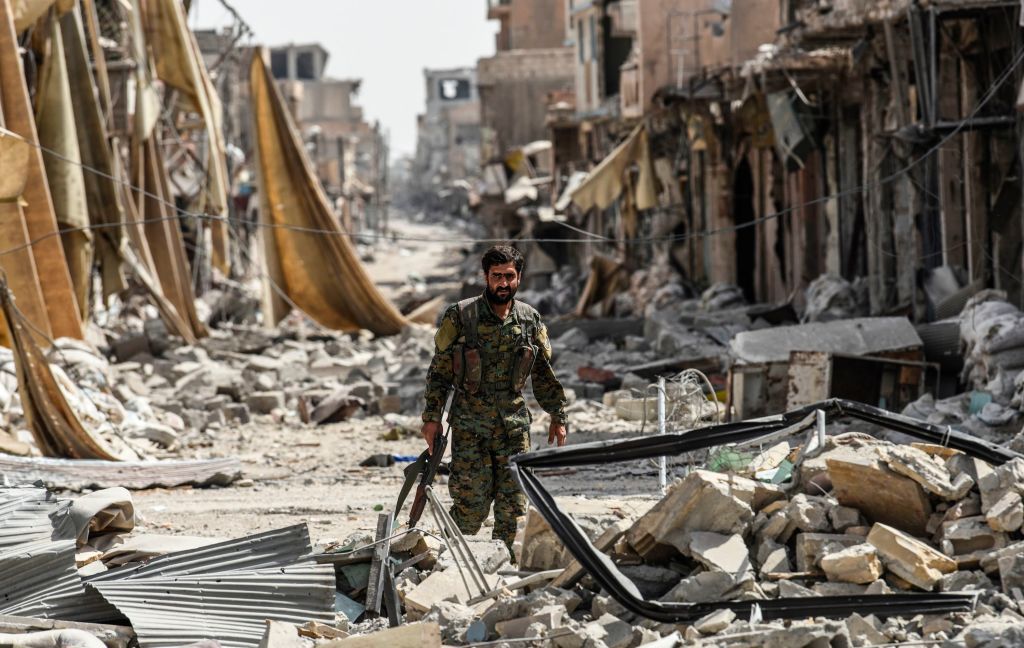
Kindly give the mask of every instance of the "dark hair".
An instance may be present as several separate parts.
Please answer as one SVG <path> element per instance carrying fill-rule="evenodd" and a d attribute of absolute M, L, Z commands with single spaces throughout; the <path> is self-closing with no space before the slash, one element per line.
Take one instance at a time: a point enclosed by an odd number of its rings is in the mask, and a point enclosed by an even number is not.
<path fill-rule="evenodd" d="M 488 273 L 491 267 L 510 263 L 514 263 L 518 274 L 522 274 L 523 268 L 525 264 L 525 259 L 519 250 L 509 245 L 495 245 L 486 251 L 483 256 L 481 262 L 484 273 Z"/>

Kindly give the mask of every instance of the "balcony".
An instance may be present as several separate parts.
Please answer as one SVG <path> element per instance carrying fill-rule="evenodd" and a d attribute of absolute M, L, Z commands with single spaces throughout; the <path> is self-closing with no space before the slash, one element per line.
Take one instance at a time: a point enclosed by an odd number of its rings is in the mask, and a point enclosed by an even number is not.
<path fill-rule="evenodd" d="M 487 16 L 487 20 L 500 20 L 505 19 L 510 15 L 512 0 L 487 0 L 488 11 Z"/>

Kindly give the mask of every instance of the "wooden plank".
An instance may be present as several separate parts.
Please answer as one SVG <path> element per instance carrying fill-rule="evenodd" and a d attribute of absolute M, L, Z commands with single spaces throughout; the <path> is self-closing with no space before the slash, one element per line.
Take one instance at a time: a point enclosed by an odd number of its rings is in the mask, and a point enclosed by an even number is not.
<path fill-rule="evenodd" d="M 393 520 L 393 512 L 379 514 L 376 529 L 374 555 L 371 566 L 367 589 L 366 602 L 366 610 L 369 615 L 379 615 L 384 587 L 385 570 L 389 569 L 390 543 L 387 539 L 391 533 Z"/>

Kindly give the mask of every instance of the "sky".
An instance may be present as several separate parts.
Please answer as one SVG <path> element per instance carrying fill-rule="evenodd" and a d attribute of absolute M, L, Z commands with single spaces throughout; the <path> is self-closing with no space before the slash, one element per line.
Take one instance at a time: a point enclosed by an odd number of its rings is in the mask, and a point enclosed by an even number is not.
<path fill-rule="evenodd" d="M 330 52 L 325 75 L 335 78 L 359 78 L 363 80 L 358 100 L 368 121 L 379 120 L 390 135 L 393 157 L 414 152 L 416 140 L 416 115 L 423 112 L 425 103 L 423 68 L 475 67 L 478 58 L 493 55 L 497 22 L 486 20 L 486 0 L 229 0 L 255 33 L 252 43 L 270 46 L 285 44 L 318 42 Z M 230 15 L 219 0 L 193 0 L 189 24 L 194 28 L 218 27 L 230 23 Z"/>

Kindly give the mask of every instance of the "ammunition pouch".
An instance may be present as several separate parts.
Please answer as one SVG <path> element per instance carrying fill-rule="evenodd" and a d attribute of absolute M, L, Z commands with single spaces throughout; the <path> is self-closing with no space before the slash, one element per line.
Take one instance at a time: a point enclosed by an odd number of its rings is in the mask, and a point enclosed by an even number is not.
<path fill-rule="evenodd" d="M 453 382 L 456 387 L 470 394 L 475 394 L 479 391 L 482 380 L 482 363 L 479 349 L 460 344 L 454 347 L 452 356 L 453 368 Z"/>
<path fill-rule="evenodd" d="M 529 345 L 524 345 L 517 348 L 512 374 L 512 386 L 513 391 L 518 392 L 522 391 L 532 371 L 536 357 L 537 351 L 536 347 Z"/>

